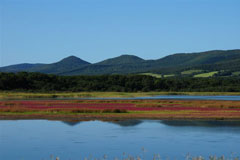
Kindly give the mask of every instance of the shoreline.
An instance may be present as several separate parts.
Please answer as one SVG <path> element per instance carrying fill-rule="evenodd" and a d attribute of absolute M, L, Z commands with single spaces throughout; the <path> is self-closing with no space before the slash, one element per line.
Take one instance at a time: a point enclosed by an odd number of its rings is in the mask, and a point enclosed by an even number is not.
<path fill-rule="evenodd" d="M 4 91 L 0 92 L 0 98 L 1 100 L 22 99 L 34 99 L 55 98 L 104 98 L 130 98 L 145 97 L 149 97 L 165 95 L 169 96 L 173 95 L 177 95 L 198 96 L 240 96 L 240 92 L 54 92 L 50 93 L 32 92 L 11 92 Z"/>
<path fill-rule="evenodd" d="M 180 121 L 240 121 L 240 117 L 236 118 L 231 118 L 224 117 L 226 118 L 216 117 L 209 118 L 204 117 L 200 118 L 201 117 L 195 118 L 197 117 L 191 117 L 187 118 L 183 117 L 145 117 L 138 116 L 134 117 L 128 116 L 130 117 L 113 116 L 109 117 L 99 116 L 94 116 L 86 115 L 82 117 L 75 116 L 57 115 L 59 116 L 45 115 L 4 115 L 0 114 L 0 121 L 3 120 L 37 120 L 64 121 L 74 122 L 87 121 L 96 121 L 94 120 L 100 121 L 104 121 L 108 122 L 115 121 L 119 121 L 138 120 L 161 120 Z"/>

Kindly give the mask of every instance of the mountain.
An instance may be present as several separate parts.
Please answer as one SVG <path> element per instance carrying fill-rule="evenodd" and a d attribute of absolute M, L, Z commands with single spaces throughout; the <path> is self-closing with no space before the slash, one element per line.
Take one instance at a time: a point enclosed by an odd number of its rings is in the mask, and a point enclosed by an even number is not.
<path fill-rule="evenodd" d="M 236 50 L 225 50 L 227 51 L 220 50 L 216 50 L 204 52 L 194 53 L 181 53 L 170 55 L 160 59 L 156 60 L 153 65 L 154 65 L 154 70 L 157 72 L 164 72 L 163 70 L 167 68 L 167 72 L 169 71 L 171 72 L 176 71 L 181 71 L 189 69 L 199 69 L 210 70 L 214 70 L 231 69 L 229 70 L 236 69 L 237 65 L 239 70 L 240 68 L 240 64 L 236 61 L 240 61 L 240 50 L 238 49 Z M 225 65 L 230 63 L 233 63 L 231 64 L 235 66 L 234 67 L 228 66 Z M 225 66 L 226 68 L 221 67 L 221 66 Z"/>
<path fill-rule="evenodd" d="M 197 53 L 184 53 L 171 55 L 158 60 L 157 60 L 159 64 L 166 66 L 179 65 L 195 65 L 212 64 L 224 62 L 238 58 L 240 58 L 240 50 L 231 50 L 227 51 L 215 50 L 214 51 L 210 51 Z"/>
<path fill-rule="evenodd" d="M 121 55 L 121 56 L 105 60 L 101 62 L 95 64 L 98 65 L 122 65 L 131 64 L 144 62 L 145 60 L 136 56 L 132 55 Z"/>
<path fill-rule="evenodd" d="M 0 70 L 2 72 L 18 72 L 22 71 L 33 72 L 38 72 L 52 74 L 58 74 L 62 72 L 66 72 L 67 71 L 75 69 L 73 68 L 78 68 L 91 64 L 77 57 L 73 56 L 68 56 L 70 57 L 65 58 L 58 62 L 50 64 L 25 64 L 13 65 L 5 67 L 1 67 Z"/>
<path fill-rule="evenodd" d="M 112 74 L 118 74 L 141 73 L 155 73 L 163 75 L 170 75 L 193 76 L 194 72 L 202 73 L 211 72 L 218 73 L 222 75 L 230 74 L 231 75 L 239 72 L 240 76 L 240 49 L 234 50 L 216 50 L 203 52 L 193 53 L 179 53 L 171 55 L 155 60 L 145 60 L 136 56 L 132 55 L 122 55 L 118 57 L 108 59 L 97 63 L 91 64 L 77 57 L 73 56 L 68 57 L 58 62 L 50 64 L 22 64 L 9 66 L 0 68 L 0 72 L 18 72 L 22 71 L 35 72 L 39 72 L 52 74 L 67 75 L 89 75 Z"/>
<path fill-rule="evenodd" d="M 38 72 L 52 74 L 58 74 L 64 72 L 68 72 L 66 71 L 72 70 L 76 68 L 80 68 L 84 66 L 89 65 L 90 63 L 83 60 L 77 57 L 73 56 L 68 56 L 70 57 L 65 58 L 58 62 L 50 64 L 43 65 L 35 68 L 33 68 L 29 71 L 34 72 Z"/>
<path fill-rule="evenodd" d="M 140 64 L 146 61 L 147 60 L 145 60 L 133 55 L 121 55 L 121 56 L 113 58 L 108 59 L 100 62 L 83 67 L 70 71 L 61 73 L 63 75 L 74 75 L 83 74 L 90 75 L 109 74 L 118 74 L 135 73 L 138 69 L 137 63 L 138 64 Z"/>
<path fill-rule="evenodd" d="M 15 72 L 28 71 L 35 67 L 39 67 L 44 64 L 35 64 L 23 63 L 24 64 L 9 65 L 11 66 L 2 67 L 0 68 L 0 72 Z"/>
<path fill-rule="evenodd" d="M 179 74 L 184 71 L 189 70 L 197 69 L 206 71 L 225 70 L 240 70 L 240 63 L 237 62 L 240 61 L 240 50 L 229 50 L 225 51 L 221 50 L 216 50 L 212 51 L 203 52 L 195 53 L 181 53 L 170 55 L 160 59 L 154 60 L 144 60 L 138 57 L 129 55 L 125 55 L 118 57 L 110 59 L 105 60 L 101 62 L 90 65 L 64 73 L 62 74 L 70 75 L 74 75 L 85 74 L 89 75 L 110 74 L 117 74 L 140 73 L 146 73 L 146 72 L 162 74 Z"/>

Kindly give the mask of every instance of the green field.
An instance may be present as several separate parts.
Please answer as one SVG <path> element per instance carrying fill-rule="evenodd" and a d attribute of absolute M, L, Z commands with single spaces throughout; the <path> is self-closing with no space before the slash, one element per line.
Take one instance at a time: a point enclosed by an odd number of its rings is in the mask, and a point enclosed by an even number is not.
<path fill-rule="evenodd" d="M 173 74 L 167 74 L 169 75 L 164 75 L 164 78 L 176 76 Z"/>
<path fill-rule="evenodd" d="M 143 73 L 139 75 L 145 75 L 154 77 L 158 78 L 162 78 L 162 75 L 161 74 L 149 73 Z"/>
<path fill-rule="evenodd" d="M 232 75 L 236 76 L 240 76 L 240 71 L 236 71 L 238 72 L 233 72 Z"/>
<path fill-rule="evenodd" d="M 204 70 L 187 70 L 180 73 L 183 75 L 189 75 L 202 72 Z"/>
<path fill-rule="evenodd" d="M 203 73 L 195 75 L 193 76 L 196 77 L 201 77 L 205 78 L 208 77 L 212 77 L 213 75 L 218 73 L 218 71 L 212 71 L 214 72 Z"/>
<path fill-rule="evenodd" d="M 164 75 L 152 73 L 143 73 L 140 75 L 146 75 L 151 76 L 156 78 L 160 78 L 164 77 L 164 78 L 176 76 L 173 74 Z"/>

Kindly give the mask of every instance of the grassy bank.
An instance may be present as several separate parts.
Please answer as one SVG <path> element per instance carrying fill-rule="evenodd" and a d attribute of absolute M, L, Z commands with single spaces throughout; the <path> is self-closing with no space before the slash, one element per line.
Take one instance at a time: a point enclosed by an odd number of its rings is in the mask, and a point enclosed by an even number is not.
<path fill-rule="evenodd" d="M 0 92 L 0 99 L 18 99 L 37 98 L 92 98 L 119 98 L 138 97 L 155 96 L 160 95 L 199 95 L 203 96 L 212 95 L 240 95 L 240 92 L 58 92 L 46 93 L 18 92 Z"/>

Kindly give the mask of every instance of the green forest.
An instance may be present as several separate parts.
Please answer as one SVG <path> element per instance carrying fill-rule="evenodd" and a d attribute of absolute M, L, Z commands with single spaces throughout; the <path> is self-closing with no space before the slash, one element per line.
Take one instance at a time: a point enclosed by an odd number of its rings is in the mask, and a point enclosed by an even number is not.
<path fill-rule="evenodd" d="M 210 77 L 206 78 L 196 77 L 173 77 L 157 78 L 152 76 L 144 75 L 109 75 L 87 76 L 62 76 L 46 74 L 38 73 L 34 73 L 21 72 L 17 73 L 0 73 L 0 91 L 20 91 L 35 92 L 68 91 L 72 92 L 87 91 L 104 91 L 127 92 L 137 92 L 160 91 L 191 92 L 240 92 L 240 78 L 236 77 Z"/>

